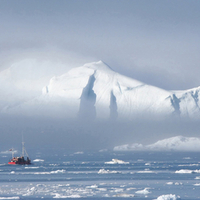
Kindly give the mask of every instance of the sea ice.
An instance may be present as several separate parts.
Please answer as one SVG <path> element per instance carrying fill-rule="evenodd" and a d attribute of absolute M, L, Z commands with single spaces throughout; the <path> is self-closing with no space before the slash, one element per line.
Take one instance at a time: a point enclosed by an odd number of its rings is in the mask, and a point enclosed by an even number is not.
<path fill-rule="evenodd" d="M 183 165 L 177 165 L 182 167 L 185 166 L 183 167 L 188 166 L 186 167 L 190 166 L 188 167 L 193 166 L 199 166 L 199 164 L 187 164 Z"/>
<path fill-rule="evenodd" d="M 154 200 L 180 200 L 180 196 L 172 195 L 173 194 L 169 194 L 167 195 L 162 195 L 160 196 L 156 199 Z"/>
<path fill-rule="evenodd" d="M 145 163 L 145 165 L 150 166 L 152 164 L 150 163 Z"/>
<path fill-rule="evenodd" d="M 122 194 L 117 194 L 112 196 L 115 197 L 120 197 L 125 198 L 123 197 L 127 198 L 134 197 L 136 195 L 132 194 L 120 193 Z"/>
<path fill-rule="evenodd" d="M 44 160 L 42 159 L 37 159 L 33 160 L 33 162 L 44 162 Z"/>
<path fill-rule="evenodd" d="M 76 152 L 73 154 L 84 154 L 84 152 Z"/>
<path fill-rule="evenodd" d="M 175 173 L 182 173 L 180 174 L 188 173 L 186 174 L 191 173 L 200 173 L 200 170 L 190 170 L 186 169 L 182 169 L 180 170 L 176 170 Z"/>
<path fill-rule="evenodd" d="M 146 170 L 142 171 L 138 171 L 137 173 L 155 173 L 157 172 Z"/>
<path fill-rule="evenodd" d="M 101 149 L 101 150 L 98 151 L 100 152 L 107 152 L 109 150 L 105 149 Z"/>
<path fill-rule="evenodd" d="M 184 157 L 183 159 L 190 160 L 192 158 L 188 157 Z"/>
<path fill-rule="evenodd" d="M 34 174 L 38 175 L 45 174 L 52 174 L 49 172 L 35 172 Z"/>
<path fill-rule="evenodd" d="M 100 191 L 103 192 L 107 191 L 107 189 L 105 188 L 96 188 Z"/>
<path fill-rule="evenodd" d="M 181 182 L 175 182 L 175 185 L 183 185 L 183 183 Z"/>
<path fill-rule="evenodd" d="M 173 182 L 168 182 L 165 184 L 169 185 L 173 185 Z"/>
<path fill-rule="evenodd" d="M 150 193 L 152 193 L 148 191 L 148 188 L 143 189 L 145 190 L 140 190 L 135 192 L 135 193 L 140 194 L 144 194 L 145 195 Z"/>
<path fill-rule="evenodd" d="M 98 172 L 98 174 L 104 174 L 115 173 L 115 174 L 120 172 L 116 171 L 113 171 L 102 169 L 101 168 Z"/>
<path fill-rule="evenodd" d="M 25 169 L 38 169 L 40 167 L 25 167 Z"/>
<path fill-rule="evenodd" d="M 93 188 L 98 188 L 98 187 L 95 183 L 94 185 L 88 186 L 85 188 L 90 188 L 95 189 Z"/>
<path fill-rule="evenodd" d="M 112 159 L 112 161 L 106 162 L 104 163 L 106 164 L 129 164 L 129 162 L 127 162 L 120 160 L 116 159 Z"/>
<path fill-rule="evenodd" d="M 127 188 L 126 190 L 128 191 L 137 189 L 135 188 Z"/>
<path fill-rule="evenodd" d="M 66 196 L 58 194 L 54 194 L 56 195 L 52 198 L 59 198 L 57 199 L 64 198 L 81 198 L 81 196 L 77 194 Z"/>
<path fill-rule="evenodd" d="M 52 171 L 49 173 L 53 174 L 60 173 L 65 173 L 67 171 L 63 169 L 61 170 Z"/>

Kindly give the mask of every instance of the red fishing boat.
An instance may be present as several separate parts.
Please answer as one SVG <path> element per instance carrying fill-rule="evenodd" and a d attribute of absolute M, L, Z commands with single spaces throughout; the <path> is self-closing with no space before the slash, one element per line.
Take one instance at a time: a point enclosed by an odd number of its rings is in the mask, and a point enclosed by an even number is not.
<path fill-rule="evenodd" d="M 21 157 L 15 157 L 14 154 L 14 150 L 12 149 L 9 150 L 12 151 L 12 157 L 10 161 L 9 160 L 8 164 L 13 165 L 18 165 L 16 164 L 21 165 L 27 165 L 31 164 L 31 160 L 30 160 L 27 152 L 24 146 L 24 142 L 22 142 L 22 153 Z M 25 155 L 26 153 L 26 157 L 25 159 Z"/>

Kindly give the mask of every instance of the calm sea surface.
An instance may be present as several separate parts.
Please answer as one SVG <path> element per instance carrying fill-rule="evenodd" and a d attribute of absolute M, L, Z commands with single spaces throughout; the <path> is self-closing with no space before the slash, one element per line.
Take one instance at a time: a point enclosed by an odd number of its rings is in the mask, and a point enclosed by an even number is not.
<path fill-rule="evenodd" d="M 19 165 L 13 166 L 6 164 L 12 155 L 4 153 L 0 153 L 0 199 L 63 199 L 67 198 L 104 199 L 122 199 L 127 198 L 152 200 L 157 198 L 162 195 L 168 195 L 170 194 L 178 196 L 182 199 L 195 200 L 200 198 L 200 153 L 152 152 L 113 152 L 109 151 L 97 152 L 69 152 L 65 150 L 43 150 L 35 152 L 29 152 L 33 164 L 22 166 Z M 113 163 L 112 159 L 116 159 Z"/>

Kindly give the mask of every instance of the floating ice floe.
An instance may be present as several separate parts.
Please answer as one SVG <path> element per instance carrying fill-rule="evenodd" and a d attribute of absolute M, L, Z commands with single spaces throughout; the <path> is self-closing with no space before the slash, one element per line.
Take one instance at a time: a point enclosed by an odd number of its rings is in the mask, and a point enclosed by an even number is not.
<path fill-rule="evenodd" d="M 128 198 L 136 196 L 133 194 L 122 193 L 118 194 L 112 196 L 114 197 L 117 197 Z"/>
<path fill-rule="evenodd" d="M 181 182 L 175 182 L 175 185 L 183 185 L 183 183 Z"/>
<path fill-rule="evenodd" d="M 116 159 L 112 159 L 112 161 L 106 162 L 104 163 L 106 164 L 129 164 L 129 162 L 127 162 L 120 160 Z"/>
<path fill-rule="evenodd" d="M 98 174 L 107 174 L 112 173 L 116 174 L 117 173 L 121 173 L 117 171 L 113 171 L 102 169 L 101 168 L 98 172 Z"/>
<path fill-rule="evenodd" d="M 105 149 L 101 149 L 101 150 L 98 151 L 100 152 L 107 152 L 109 150 Z"/>
<path fill-rule="evenodd" d="M 40 167 L 25 167 L 25 169 L 38 169 Z"/>
<path fill-rule="evenodd" d="M 138 171 L 137 173 L 155 173 L 157 172 L 146 170 L 142 171 Z"/>
<path fill-rule="evenodd" d="M 150 166 L 152 164 L 150 163 L 145 163 L 146 166 Z"/>
<path fill-rule="evenodd" d="M 199 164 L 188 164 L 184 165 L 177 165 L 183 167 L 187 167 L 190 166 L 188 167 L 193 166 L 199 166 Z"/>
<path fill-rule="evenodd" d="M 103 192 L 107 191 L 107 189 L 105 188 L 96 188 L 100 191 Z"/>
<path fill-rule="evenodd" d="M 188 160 L 192 159 L 189 157 L 184 157 L 183 159 Z"/>
<path fill-rule="evenodd" d="M 51 174 L 64 173 L 67 171 L 63 169 L 61 170 L 59 170 L 47 172 L 35 172 L 34 174 L 40 175 Z"/>
<path fill-rule="evenodd" d="M 76 152 L 73 154 L 84 154 L 84 152 Z"/>
<path fill-rule="evenodd" d="M 33 162 L 44 162 L 44 160 L 42 159 L 37 159 L 33 160 Z"/>
<path fill-rule="evenodd" d="M 64 198 L 81 198 L 81 196 L 77 194 L 66 196 L 58 194 L 54 194 L 56 195 L 52 198 L 59 198 L 57 199 Z"/>
<path fill-rule="evenodd" d="M 166 194 L 168 195 L 162 195 L 160 196 L 156 199 L 153 200 L 180 200 L 181 199 L 180 196 L 173 195 L 171 194 Z"/>
<path fill-rule="evenodd" d="M 95 184 L 93 185 L 85 187 L 87 188 L 91 188 L 94 189 L 99 187 Z"/>
<path fill-rule="evenodd" d="M 152 193 L 148 191 L 148 188 L 143 189 L 145 190 L 141 190 L 134 192 L 137 194 L 144 194 L 145 195 L 150 193 Z"/>
<path fill-rule="evenodd" d="M 52 171 L 49 173 L 53 174 L 60 173 L 65 173 L 67 171 L 63 169 L 61 170 Z"/>
<path fill-rule="evenodd" d="M 137 189 L 135 188 L 127 188 L 126 190 L 128 191 Z"/>
<path fill-rule="evenodd" d="M 200 173 L 200 170 L 190 170 L 186 169 L 182 169 L 180 170 L 176 170 L 175 173 L 179 173 L 182 174 L 187 173 L 185 174 L 192 173 Z"/>
<path fill-rule="evenodd" d="M 169 185 L 173 185 L 173 182 L 168 182 L 165 184 Z"/>
<path fill-rule="evenodd" d="M 36 172 L 33 174 L 38 175 L 51 174 L 50 172 Z"/>
<path fill-rule="evenodd" d="M 0 199 L 20 199 L 20 197 L 0 197 Z"/>
<path fill-rule="evenodd" d="M 200 183 L 196 183 L 196 184 L 193 185 L 195 186 L 200 186 Z"/>

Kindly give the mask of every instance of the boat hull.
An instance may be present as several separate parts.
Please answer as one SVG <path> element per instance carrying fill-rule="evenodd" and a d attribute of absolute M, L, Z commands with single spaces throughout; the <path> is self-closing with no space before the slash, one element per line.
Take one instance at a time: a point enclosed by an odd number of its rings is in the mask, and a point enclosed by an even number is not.
<path fill-rule="evenodd" d="M 28 165 L 32 163 L 28 162 L 8 162 L 8 164 L 13 165 Z"/>
<path fill-rule="evenodd" d="M 8 162 L 8 164 L 12 165 L 16 165 L 16 163 L 14 162 Z"/>

